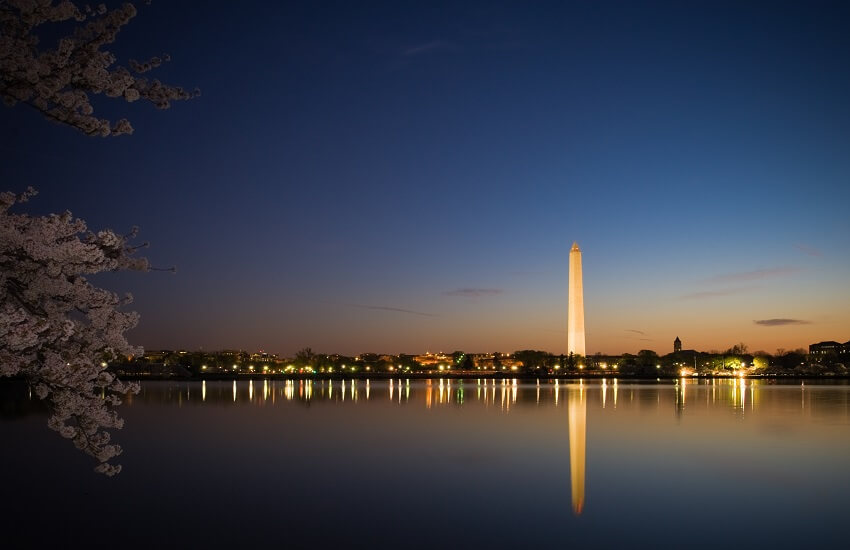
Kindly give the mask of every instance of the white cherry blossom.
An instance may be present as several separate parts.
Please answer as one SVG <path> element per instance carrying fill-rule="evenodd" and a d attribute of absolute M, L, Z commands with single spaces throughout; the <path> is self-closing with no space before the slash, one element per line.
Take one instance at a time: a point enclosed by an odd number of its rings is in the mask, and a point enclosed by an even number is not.
<path fill-rule="evenodd" d="M 86 6 L 82 9 L 69 0 L 0 0 L 0 97 L 9 106 L 22 104 L 38 111 L 51 120 L 70 125 L 92 136 L 114 136 L 133 133 L 133 126 L 124 118 L 114 121 L 96 117 L 90 96 L 99 94 L 111 98 L 122 98 L 129 102 L 145 99 L 161 110 L 169 108 L 172 101 L 189 99 L 200 94 L 198 90 L 190 91 L 140 76 L 168 61 L 170 56 L 155 57 L 143 62 L 128 60 L 129 69 L 116 64 L 116 56 L 103 48 L 114 42 L 118 33 L 138 12 L 129 2 L 109 11 L 103 4 L 94 9 Z M 42 42 L 41 37 L 45 30 L 58 30 L 67 32 L 52 48 Z"/>
<path fill-rule="evenodd" d="M 47 425 L 98 461 L 97 471 L 111 476 L 119 472 L 121 467 L 109 461 L 122 452 L 120 446 L 111 443 L 108 429 L 122 427 L 123 421 L 114 410 L 126 393 L 138 391 L 138 385 L 121 382 L 105 369 L 106 362 L 142 352 L 127 342 L 124 333 L 137 324 L 138 314 L 120 310 L 133 299 L 92 285 L 86 277 L 98 273 L 125 270 L 150 270 L 148 261 L 133 254 L 142 246 L 129 246 L 137 231 L 122 236 L 110 230 L 90 232 L 82 220 L 74 218 L 70 213 L 36 216 L 11 212 L 12 208 L 32 197 L 36 192 L 31 188 L 22 194 L 0 193 L 0 376 L 25 376 L 40 398 L 47 401 L 52 411 Z"/>

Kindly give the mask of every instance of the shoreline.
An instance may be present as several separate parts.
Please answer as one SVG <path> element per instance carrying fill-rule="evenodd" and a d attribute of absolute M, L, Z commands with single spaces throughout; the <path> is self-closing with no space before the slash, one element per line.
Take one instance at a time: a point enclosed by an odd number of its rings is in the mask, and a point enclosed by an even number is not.
<path fill-rule="evenodd" d="M 626 380 L 634 382 L 652 383 L 685 380 L 696 382 L 703 380 L 723 380 L 808 381 L 850 381 L 850 375 L 810 375 L 788 374 L 754 374 L 745 376 L 725 375 L 678 376 L 668 375 L 661 375 L 654 377 L 627 374 L 595 373 L 547 375 L 484 373 L 410 373 L 399 375 L 387 373 L 369 373 L 349 374 L 344 376 L 336 373 L 331 375 L 327 374 L 209 374 L 194 376 L 136 374 L 132 375 L 115 375 L 120 380 L 126 382 L 161 381 L 193 382 L 210 381 L 269 380 L 325 381 L 368 380 L 434 380 L 439 379 L 462 380 L 506 380 L 510 379 L 519 381 L 560 380 L 576 381 L 581 380 Z M 28 381 L 25 376 L 0 377 L 0 384 L 4 381 Z"/>

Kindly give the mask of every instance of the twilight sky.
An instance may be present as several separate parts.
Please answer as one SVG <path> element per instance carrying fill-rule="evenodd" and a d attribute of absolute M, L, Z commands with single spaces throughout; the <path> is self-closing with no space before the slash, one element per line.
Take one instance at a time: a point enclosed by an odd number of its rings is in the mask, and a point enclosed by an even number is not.
<path fill-rule="evenodd" d="M 291 354 L 305 345 L 322 352 L 510 351 L 529 348 L 565 353 L 568 251 L 575 240 L 583 249 L 587 353 L 669 352 L 677 334 L 688 349 L 724 349 L 742 340 L 753 350 L 801 347 L 825 339 L 850 340 L 850 4 L 843 2 L 582 2 L 304 3 L 156 2 L 140 10 L 112 48 L 122 61 L 169 53 L 173 60 L 152 75 L 169 83 L 203 90 L 201 97 L 158 112 L 149 105 L 104 101 L 99 114 L 130 118 L 135 135 L 101 140 L 51 123 L 20 107 L 0 109 L 0 180 L 5 191 L 35 186 L 41 193 L 27 208 L 34 214 L 70 210 L 94 228 L 140 226 L 152 263 L 178 273 L 121 274 L 98 278 L 97 283 L 134 294 L 142 320 L 129 339 L 148 348 L 241 348 Z"/>

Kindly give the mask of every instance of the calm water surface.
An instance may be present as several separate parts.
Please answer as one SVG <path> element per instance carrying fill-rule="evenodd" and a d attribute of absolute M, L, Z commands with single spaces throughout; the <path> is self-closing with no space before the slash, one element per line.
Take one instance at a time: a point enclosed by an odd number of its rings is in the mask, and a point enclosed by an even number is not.
<path fill-rule="evenodd" d="M 741 380 L 636 382 L 632 381 L 412 380 L 149 382 L 120 409 L 127 426 L 114 434 L 126 451 L 120 458 L 125 470 L 113 480 L 92 473 L 92 462 L 45 426 L 46 412 L 22 383 L 0 384 L 3 488 L 0 514 L 6 536 L 26 537 L 26 546 L 69 545 L 129 547 L 242 547 L 262 544 L 288 548 L 525 547 L 605 548 L 612 547 L 680 548 L 691 547 L 846 548 L 850 507 L 850 387 L 846 383 L 780 382 Z"/>

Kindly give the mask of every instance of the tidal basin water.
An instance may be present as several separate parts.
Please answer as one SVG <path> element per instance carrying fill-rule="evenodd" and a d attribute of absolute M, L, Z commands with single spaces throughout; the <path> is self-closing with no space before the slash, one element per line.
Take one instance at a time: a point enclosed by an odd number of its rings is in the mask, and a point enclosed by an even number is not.
<path fill-rule="evenodd" d="M 207 382 L 142 382 L 142 390 L 119 409 L 127 424 L 113 435 L 124 448 L 122 474 L 109 480 L 92 472 L 93 462 L 45 426 L 46 410 L 22 382 L 0 384 L 2 451 L 2 521 L 4 538 L 24 546 L 198 547 L 375 548 L 544 547 L 595 548 L 846 548 L 850 510 L 850 386 L 845 381 L 689 380 L 652 381 L 475 379 L 302 381 L 257 379 Z"/>

